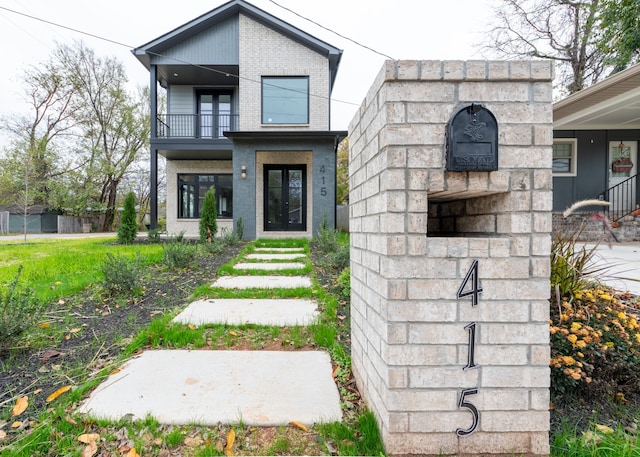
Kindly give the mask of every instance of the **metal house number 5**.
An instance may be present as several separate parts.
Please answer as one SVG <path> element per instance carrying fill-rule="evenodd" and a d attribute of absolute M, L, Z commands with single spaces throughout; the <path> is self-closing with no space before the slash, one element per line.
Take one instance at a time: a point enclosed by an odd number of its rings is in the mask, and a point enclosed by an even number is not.
<path fill-rule="evenodd" d="M 472 264 L 465 276 L 457 292 L 458 299 L 471 296 L 473 308 L 479 304 L 479 295 L 482 291 L 479 281 L 478 272 L 478 262 L 476 259 Z M 473 419 L 471 426 L 467 429 L 458 428 L 455 433 L 459 436 L 464 436 L 472 434 L 477 428 L 479 421 L 479 413 L 476 407 L 465 398 L 468 396 L 478 394 L 478 388 L 470 388 L 462 390 L 458 405 L 459 408 L 466 408 L 471 412 Z M 466 370 L 477 367 L 475 360 L 475 345 L 476 323 L 472 322 L 463 328 L 469 332 L 468 347 L 468 355 L 467 364 L 462 370 Z"/>

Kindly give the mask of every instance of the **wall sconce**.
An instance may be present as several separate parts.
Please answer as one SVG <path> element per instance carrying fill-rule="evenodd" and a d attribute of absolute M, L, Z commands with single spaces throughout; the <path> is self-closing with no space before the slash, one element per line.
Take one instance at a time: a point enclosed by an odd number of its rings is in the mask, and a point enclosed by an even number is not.
<path fill-rule="evenodd" d="M 246 165 L 242 165 L 241 168 L 241 179 L 245 180 L 247 177 L 247 167 Z"/>

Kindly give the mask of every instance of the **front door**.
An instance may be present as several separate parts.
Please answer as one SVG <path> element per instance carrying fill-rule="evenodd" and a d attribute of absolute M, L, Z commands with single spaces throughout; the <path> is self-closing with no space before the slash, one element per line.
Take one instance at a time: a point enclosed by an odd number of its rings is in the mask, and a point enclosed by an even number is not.
<path fill-rule="evenodd" d="M 637 141 L 612 141 L 609 145 L 609 155 L 610 159 L 609 168 L 609 188 L 619 185 L 636 174 L 638 170 L 637 163 Z M 635 180 L 631 180 L 624 184 L 619 186 L 611 191 L 609 198 L 613 209 L 625 213 L 634 209 L 636 204 L 636 198 Z"/>
<path fill-rule="evenodd" d="M 265 225 L 265 231 L 306 231 L 306 165 L 265 165 L 264 178 L 265 187 L 264 191 L 265 199 L 264 203 Z"/>

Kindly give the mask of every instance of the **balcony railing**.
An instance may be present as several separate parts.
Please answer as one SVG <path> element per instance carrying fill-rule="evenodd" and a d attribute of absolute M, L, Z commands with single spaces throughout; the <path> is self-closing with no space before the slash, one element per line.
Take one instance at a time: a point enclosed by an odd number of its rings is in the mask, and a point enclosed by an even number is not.
<path fill-rule="evenodd" d="M 157 117 L 157 138 L 198 138 L 217 139 L 224 138 L 223 132 L 228 131 L 232 131 L 237 129 L 238 115 L 233 115 L 225 114 L 221 115 L 199 114 L 159 114 Z"/>

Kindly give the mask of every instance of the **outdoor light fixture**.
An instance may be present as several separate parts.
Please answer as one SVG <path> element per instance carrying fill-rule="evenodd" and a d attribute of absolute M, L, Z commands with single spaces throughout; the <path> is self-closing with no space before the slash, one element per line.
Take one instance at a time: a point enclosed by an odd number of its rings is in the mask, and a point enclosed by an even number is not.
<path fill-rule="evenodd" d="M 241 168 L 241 179 L 243 179 L 243 180 L 247 178 L 247 167 L 246 165 L 242 165 Z"/>
<path fill-rule="evenodd" d="M 619 145 L 619 147 L 621 150 L 624 149 L 625 145 L 622 140 Z"/>

